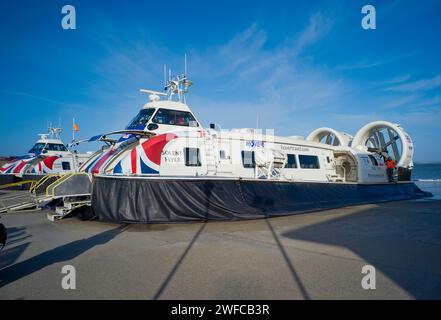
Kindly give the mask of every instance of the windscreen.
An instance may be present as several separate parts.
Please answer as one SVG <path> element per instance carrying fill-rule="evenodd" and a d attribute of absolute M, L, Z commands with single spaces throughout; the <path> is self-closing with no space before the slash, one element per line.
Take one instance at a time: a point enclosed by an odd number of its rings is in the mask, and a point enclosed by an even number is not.
<path fill-rule="evenodd" d="M 32 153 L 37 154 L 41 153 L 41 152 L 43 149 L 45 145 L 45 143 L 36 143 L 29 151 L 28 153 Z"/>
<path fill-rule="evenodd" d="M 154 108 L 150 108 L 148 109 L 142 109 L 138 114 L 130 123 L 126 128 L 126 129 L 131 130 L 143 130 L 153 114 L 155 110 Z"/>

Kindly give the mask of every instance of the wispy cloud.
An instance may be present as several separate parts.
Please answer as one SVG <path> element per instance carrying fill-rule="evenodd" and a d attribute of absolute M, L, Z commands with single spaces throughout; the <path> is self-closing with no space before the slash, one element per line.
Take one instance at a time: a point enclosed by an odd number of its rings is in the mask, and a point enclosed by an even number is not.
<path fill-rule="evenodd" d="M 29 93 L 25 92 L 14 91 L 8 90 L 0 90 L 0 94 L 10 95 L 15 96 L 28 98 L 33 99 L 52 104 L 58 105 L 63 104 L 62 102 L 46 97 Z"/>
<path fill-rule="evenodd" d="M 391 62 L 390 60 L 380 60 L 378 61 L 369 62 L 367 61 L 362 61 L 355 63 L 352 64 L 338 65 L 335 69 L 339 71 L 343 71 L 356 70 L 365 69 L 382 66 Z"/>
<path fill-rule="evenodd" d="M 344 94 L 344 82 L 325 71 L 307 64 L 300 54 L 308 47 L 319 42 L 332 29 L 332 19 L 320 13 L 313 13 L 304 29 L 299 31 L 295 37 L 288 39 L 278 46 L 267 47 L 267 33 L 255 24 L 233 36 L 231 40 L 205 49 L 201 48 L 190 50 L 188 57 L 191 77 L 195 84 L 188 98 L 190 104 L 202 120 L 209 121 L 215 119 L 225 126 L 250 125 L 255 123 L 255 119 L 258 115 L 262 123 L 268 127 L 275 127 L 292 116 L 294 112 L 305 110 L 325 110 Z M 96 66 L 96 72 L 106 83 L 107 90 L 103 92 L 102 87 L 93 91 L 105 100 L 110 108 L 123 108 L 130 103 L 139 107 L 139 98 L 133 98 L 138 88 L 150 84 L 162 86 L 162 62 L 165 57 L 173 63 L 181 64 L 182 56 L 163 48 L 159 48 L 152 43 L 138 44 L 115 44 L 109 46 L 109 56 Z M 152 66 L 152 61 L 160 63 Z"/>
<path fill-rule="evenodd" d="M 394 95 L 389 99 L 387 100 L 390 100 L 382 105 L 383 109 L 393 109 L 401 107 L 407 106 L 412 103 L 416 103 L 414 102 L 421 98 L 419 95 L 415 94 L 410 94 L 412 95 L 407 95 L 398 97 Z"/>
<path fill-rule="evenodd" d="M 411 78 L 410 74 L 407 74 L 403 75 L 397 76 L 387 80 L 381 82 L 380 85 L 390 85 L 395 84 L 402 83 L 410 79 Z"/>
<path fill-rule="evenodd" d="M 418 110 L 422 110 L 420 109 L 425 108 L 436 107 L 441 109 L 441 97 L 440 95 L 432 97 L 421 99 L 416 103 L 412 105 L 412 107 L 413 111 Z"/>
<path fill-rule="evenodd" d="M 315 43 L 324 36 L 329 33 L 334 23 L 332 19 L 320 12 L 318 12 L 310 16 L 309 22 L 306 27 L 299 35 L 296 40 L 296 48 L 298 52 L 309 46 Z"/>
<path fill-rule="evenodd" d="M 432 78 L 419 80 L 417 81 L 409 82 L 402 84 L 387 87 L 383 90 L 387 91 L 402 92 L 412 92 L 425 91 L 441 87 L 441 74 Z"/>

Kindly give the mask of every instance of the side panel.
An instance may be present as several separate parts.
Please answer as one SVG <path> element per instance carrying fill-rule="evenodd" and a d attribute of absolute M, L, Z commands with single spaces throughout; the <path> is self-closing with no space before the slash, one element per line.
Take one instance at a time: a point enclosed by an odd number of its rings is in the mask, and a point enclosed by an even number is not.
<path fill-rule="evenodd" d="M 231 220 L 260 218 L 283 215 L 287 215 L 316 210 L 339 207 L 348 205 L 414 198 L 427 195 L 411 183 L 368 185 L 333 183 L 297 183 L 266 181 L 199 179 L 110 178 L 97 176 L 93 181 L 92 202 L 93 210 L 98 218 L 105 221 L 128 222 L 136 223 L 188 221 L 195 220 Z"/>

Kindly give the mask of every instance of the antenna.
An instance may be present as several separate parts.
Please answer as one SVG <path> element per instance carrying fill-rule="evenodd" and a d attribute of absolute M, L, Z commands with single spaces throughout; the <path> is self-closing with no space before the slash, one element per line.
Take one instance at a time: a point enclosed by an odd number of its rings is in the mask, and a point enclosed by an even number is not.
<path fill-rule="evenodd" d="M 72 142 L 76 141 L 75 140 L 75 117 L 73 117 L 72 122 Z"/>
<path fill-rule="evenodd" d="M 187 56 L 185 52 L 184 59 L 184 76 L 187 77 Z"/>
<path fill-rule="evenodd" d="M 164 64 L 164 70 L 163 68 L 164 78 L 164 90 L 167 86 L 167 82 L 166 75 L 167 72 L 166 71 L 167 66 L 166 68 L 166 64 Z"/>
<path fill-rule="evenodd" d="M 151 102 L 155 101 L 159 101 L 162 96 L 168 97 L 168 100 L 173 100 L 174 95 L 178 95 L 175 99 L 180 102 L 186 103 L 185 95 L 188 91 L 189 87 L 193 84 L 187 77 L 188 69 L 187 58 L 187 54 L 184 54 L 184 74 L 180 74 L 172 77 L 172 69 L 167 67 L 166 63 L 163 65 L 164 79 L 164 89 L 167 93 L 163 93 L 151 90 L 143 89 L 140 90 L 141 92 L 149 94 L 149 99 Z M 168 80 L 167 77 L 167 71 L 168 73 Z"/>

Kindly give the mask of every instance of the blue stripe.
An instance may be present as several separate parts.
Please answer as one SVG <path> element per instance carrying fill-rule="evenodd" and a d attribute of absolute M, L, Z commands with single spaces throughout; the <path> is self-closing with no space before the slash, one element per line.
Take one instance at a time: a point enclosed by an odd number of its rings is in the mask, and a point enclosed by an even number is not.
<path fill-rule="evenodd" d="M 122 173 L 122 171 L 121 160 L 114 168 L 113 173 Z"/>
<path fill-rule="evenodd" d="M 139 159 L 142 161 L 140 161 L 141 167 L 141 173 L 152 174 L 158 174 L 159 172 L 153 169 L 147 165 L 141 160 L 143 159 Z"/>

